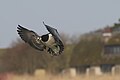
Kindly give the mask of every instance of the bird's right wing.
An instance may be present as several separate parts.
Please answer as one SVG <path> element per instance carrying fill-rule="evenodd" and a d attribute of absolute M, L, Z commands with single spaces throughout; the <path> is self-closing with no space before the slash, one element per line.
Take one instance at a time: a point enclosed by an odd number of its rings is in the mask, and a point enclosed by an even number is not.
<path fill-rule="evenodd" d="M 37 35 L 34 31 L 30 30 L 29 30 L 25 28 L 20 25 L 19 24 L 17 28 L 18 30 L 17 31 L 22 40 L 24 41 L 34 48 L 38 50 L 43 51 L 44 49 L 44 45 L 41 44 L 40 40 L 40 36 Z"/>
<path fill-rule="evenodd" d="M 60 49 L 60 55 L 64 49 L 64 46 L 60 36 L 57 30 L 57 29 L 54 28 L 47 25 L 43 22 L 43 23 L 46 27 L 48 31 L 52 34 L 57 44 L 59 45 Z"/>

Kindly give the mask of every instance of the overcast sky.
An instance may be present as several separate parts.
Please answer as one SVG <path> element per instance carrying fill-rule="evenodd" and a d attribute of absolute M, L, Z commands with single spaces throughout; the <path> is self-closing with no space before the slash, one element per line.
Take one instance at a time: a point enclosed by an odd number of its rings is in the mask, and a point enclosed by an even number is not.
<path fill-rule="evenodd" d="M 62 32 L 70 35 L 74 35 L 78 34 L 78 35 L 101 28 L 105 27 L 107 25 L 111 25 L 115 22 L 117 22 L 120 17 L 120 0 L 0 0 L 0 42 L 0 48 L 8 47 L 14 40 L 15 42 L 17 38 L 19 38 L 18 33 L 17 35 L 16 28 L 18 24 L 20 24 L 25 27 L 33 30 L 39 34 L 43 34 L 47 32 L 47 31 L 44 26 L 43 27 L 42 21 L 45 21 L 45 23 L 50 25 L 53 26 L 58 29 L 58 32 L 62 33 Z"/>

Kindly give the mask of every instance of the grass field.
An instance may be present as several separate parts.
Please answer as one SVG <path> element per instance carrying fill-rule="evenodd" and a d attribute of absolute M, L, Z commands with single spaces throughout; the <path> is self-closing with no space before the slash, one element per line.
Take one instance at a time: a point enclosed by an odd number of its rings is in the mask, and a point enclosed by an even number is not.
<path fill-rule="evenodd" d="M 71 77 L 66 75 L 59 76 L 47 75 L 39 75 L 35 76 L 25 75 L 10 75 L 12 74 L 8 75 L 4 78 L 0 78 L 0 80 L 120 80 L 120 76 L 118 75 L 109 75 L 95 76 L 87 76 L 79 75 L 75 77 Z"/>

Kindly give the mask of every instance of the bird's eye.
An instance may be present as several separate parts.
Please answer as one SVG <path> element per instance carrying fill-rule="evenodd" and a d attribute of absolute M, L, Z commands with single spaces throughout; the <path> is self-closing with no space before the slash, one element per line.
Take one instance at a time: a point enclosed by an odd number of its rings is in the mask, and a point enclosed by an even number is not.
<path fill-rule="evenodd" d="M 39 40 L 39 37 L 37 37 L 37 40 Z"/>

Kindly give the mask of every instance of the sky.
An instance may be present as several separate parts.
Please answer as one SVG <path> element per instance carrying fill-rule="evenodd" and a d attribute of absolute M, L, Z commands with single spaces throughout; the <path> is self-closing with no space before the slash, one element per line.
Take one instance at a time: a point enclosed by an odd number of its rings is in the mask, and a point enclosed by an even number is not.
<path fill-rule="evenodd" d="M 87 32 L 92 31 L 105 27 L 105 26 L 115 24 L 113 23 L 118 22 L 118 20 L 120 17 L 120 0 L 0 0 L 0 43 L 0 48 L 5 48 L 9 47 L 11 43 L 17 40 L 17 38 L 20 38 L 17 33 L 16 28 L 17 30 L 17 25 L 19 24 L 27 28 L 36 32 L 40 35 L 47 33 L 47 31 L 45 27 L 42 22 L 44 21 L 47 24 L 57 29 L 59 33 L 64 33 L 71 36 L 75 35 L 79 35 Z"/>

